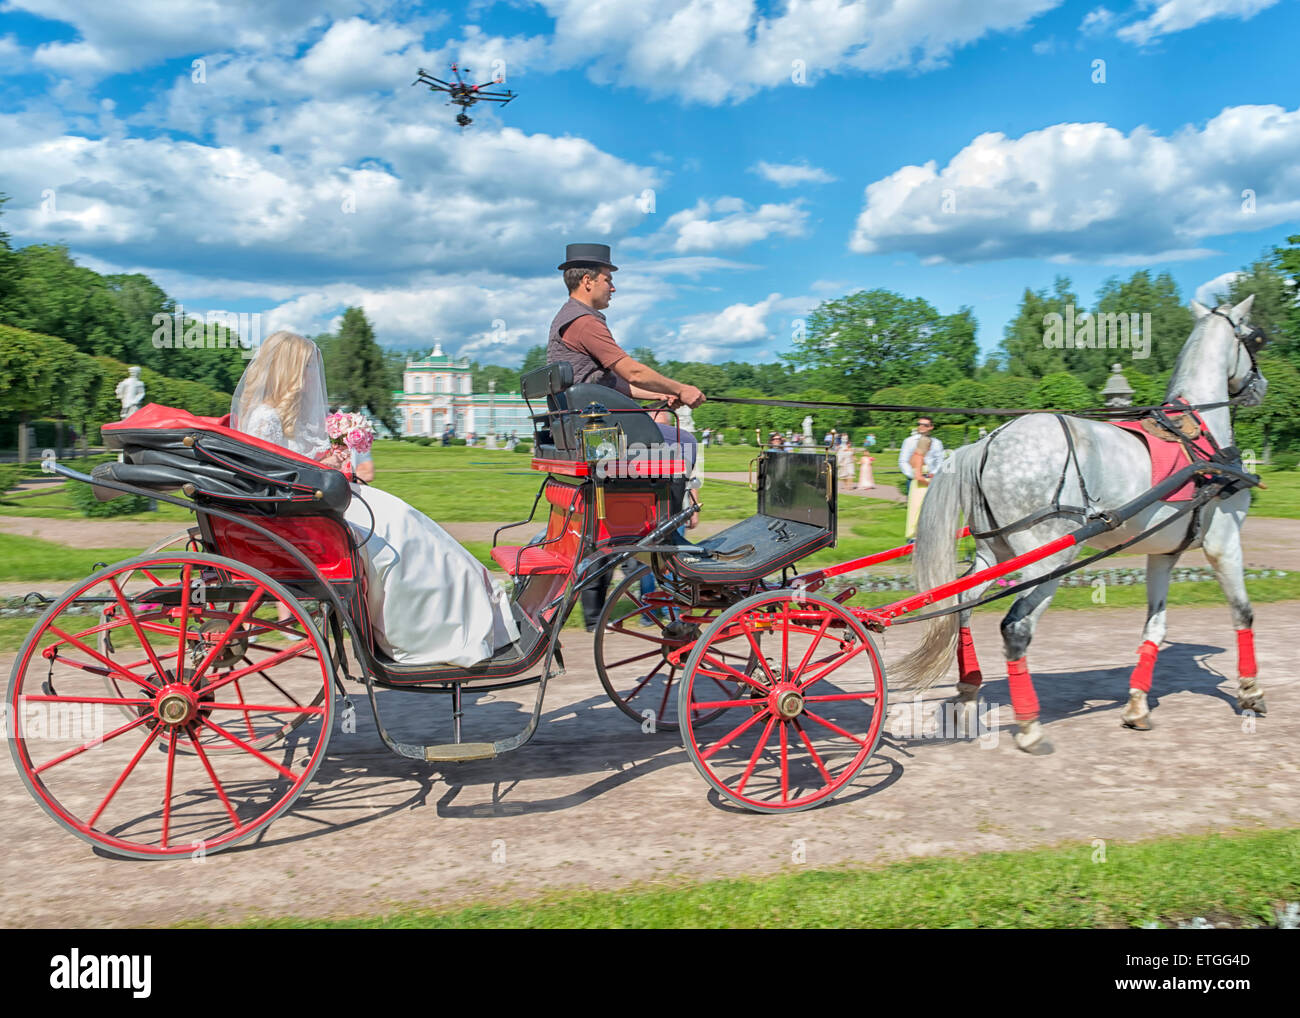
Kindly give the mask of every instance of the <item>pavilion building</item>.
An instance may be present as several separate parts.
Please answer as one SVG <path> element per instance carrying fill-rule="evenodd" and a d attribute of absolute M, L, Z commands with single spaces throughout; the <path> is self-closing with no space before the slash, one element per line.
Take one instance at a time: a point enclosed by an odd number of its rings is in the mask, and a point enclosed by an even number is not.
<path fill-rule="evenodd" d="M 458 439 L 473 433 L 481 437 L 491 433 L 508 436 L 513 432 L 520 438 L 531 438 L 533 427 L 527 405 L 519 393 L 473 392 L 469 358 L 463 357 L 457 359 L 443 353 L 440 343 L 436 343 L 428 356 L 407 360 L 403 376 L 403 389 L 393 393 L 402 435 L 440 437 L 450 425 Z"/>

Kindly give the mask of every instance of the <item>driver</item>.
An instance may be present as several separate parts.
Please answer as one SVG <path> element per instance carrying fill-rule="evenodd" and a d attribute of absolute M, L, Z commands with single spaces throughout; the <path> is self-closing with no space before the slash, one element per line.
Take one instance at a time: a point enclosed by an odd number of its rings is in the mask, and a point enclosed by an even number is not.
<path fill-rule="evenodd" d="M 685 405 L 695 409 L 706 400 L 703 392 L 694 386 L 672 380 L 628 355 L 613 339 L 602 311 L 608 307 L 614 288 L 611 275 L 618 268 L 610 263 L 611 253 L 608 244 L 567 244 L 565 262 L 557 267 L 563 272 L 569 298 L 552 322 L 547 349 L 547 363 L 567 362 L 573 366 L 575 383 L 591 383 L 605 386 L 637 399 L 660 399 L 666 396 L 670 407 Z"/>

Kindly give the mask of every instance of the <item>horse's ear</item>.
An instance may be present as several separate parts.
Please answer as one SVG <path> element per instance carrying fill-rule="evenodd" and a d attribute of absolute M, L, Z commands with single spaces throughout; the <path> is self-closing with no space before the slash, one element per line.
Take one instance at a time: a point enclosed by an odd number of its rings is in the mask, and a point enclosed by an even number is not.
<path fill-rule="evenodd" d="M 1205 306 L 1195 299 L 1191 299 L 1189 306 L 1196 319 L 1199 320 L 1210 314 L 1210 309 Z"/>
<path fill-rule="evenodd" d="M 1253 293 L 1229 311 L 1229 315 L 1235 326 L 1241 326 L 1248 318 L 1256 296 Z"/>

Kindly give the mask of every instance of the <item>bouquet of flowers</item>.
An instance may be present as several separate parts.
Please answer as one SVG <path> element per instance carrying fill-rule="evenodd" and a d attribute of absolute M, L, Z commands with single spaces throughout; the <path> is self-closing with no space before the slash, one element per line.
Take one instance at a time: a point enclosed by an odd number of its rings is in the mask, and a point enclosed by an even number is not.
<path fill-rule="evenodd" d="M 375 430 L 373 426 L 361 413 L 351 412 L 337 412 L 329 415 L 326 419 L 327 434 L 333 445 L 349 450 L 368 452 L 374 440 Z"/>

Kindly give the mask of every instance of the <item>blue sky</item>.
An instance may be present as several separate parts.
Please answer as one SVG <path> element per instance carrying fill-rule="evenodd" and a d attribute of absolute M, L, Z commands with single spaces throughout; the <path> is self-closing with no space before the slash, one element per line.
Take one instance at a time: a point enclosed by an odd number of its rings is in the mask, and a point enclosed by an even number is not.
<path fill-rule="evenodd" d="M 1126 0 L 1105 5 L 1044 0 L 810 0 L 764 3 L 747 0 L 553 0 L 439 5 L 379 0 L 270 0 L 254 5 L 198 0 L 0 0 L 0 190 L 12 196 L 1 222 L 17 243 L 61 242 L 98 271 L 146 271 L 190 311 L 261 311 L 265 328 L 329 329 L 348 304 L 363 305 L 386 345 L 443 347 L 488 362 L 511 363 L 540 341 L 564 296 L 555 268 L 568 240 L 609 242 L 621 269 L 609 317 L 616 339 L 669 357 L 766 361 L 789 349 L 793 326 L 822 300 L 876 286 L 926 298 L 944 312 L 973 307 L 983 350 L 994 349 L 1023 292 L 1067 273 L 1086 302 L 1109 275 L 1170 270 L 1188 299 L 1300 229 L 1300 73 L 1293 55 L 1300 22 L 1295 0 Z M 475 107 L 475 125 L 461 132 L 440 97 L 410 85 L 419 66 L 441 76 L 454 59 L 485 81 L 501 68 L 519 98 L 503 109 Z"/>

